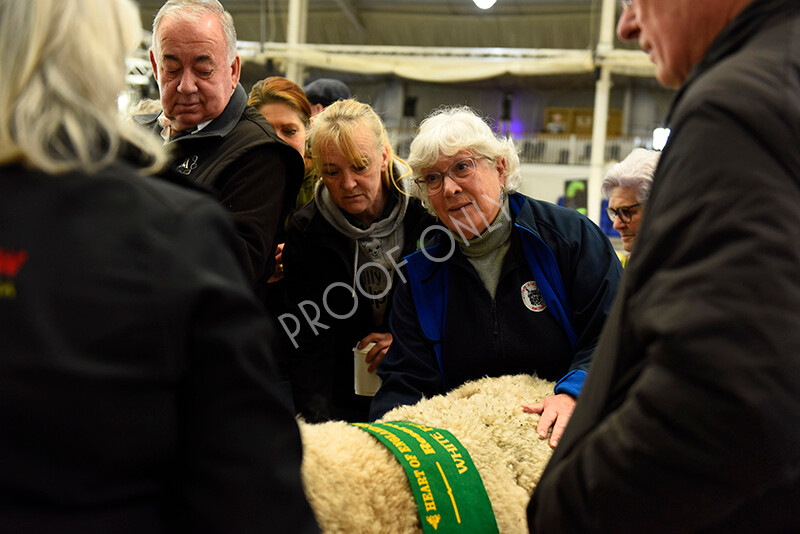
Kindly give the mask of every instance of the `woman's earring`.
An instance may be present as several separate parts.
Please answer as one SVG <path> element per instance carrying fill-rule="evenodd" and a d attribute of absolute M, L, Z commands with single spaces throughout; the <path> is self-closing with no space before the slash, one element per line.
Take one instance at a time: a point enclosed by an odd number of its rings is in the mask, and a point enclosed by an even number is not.
<path fill-rule="evenodd" d="M 501 192 L 500 199 L 501 201 L 505 200 L 506 196 L 506 192 L 504 184 L 501 184 Z"/>

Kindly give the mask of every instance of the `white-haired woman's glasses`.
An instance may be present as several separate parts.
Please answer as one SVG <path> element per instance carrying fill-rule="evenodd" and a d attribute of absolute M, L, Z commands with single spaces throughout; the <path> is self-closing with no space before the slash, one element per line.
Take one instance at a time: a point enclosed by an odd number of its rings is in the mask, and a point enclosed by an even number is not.
<path fill-rule="evenodd" d="M 623 11 L 627 8 L 632 5 L 633 0 L 618 0 L 618 3 L 620 7 Z"/>
<path fill-rule="evenodd" d="M 476 160 L 481 159 L 491 159 L 483 156 L 475 156 L 455 161 L 445 172 L 431 171 L 426 173 L 421 177 L 414 180 L 419 186 L 425 186 L 429 195 L 434 195 L 439 193 L 443 188 L 445 177 L 448 176 L 457 183 L 461 183 L 470 179 L 475 175 L 476 169 Z"/>

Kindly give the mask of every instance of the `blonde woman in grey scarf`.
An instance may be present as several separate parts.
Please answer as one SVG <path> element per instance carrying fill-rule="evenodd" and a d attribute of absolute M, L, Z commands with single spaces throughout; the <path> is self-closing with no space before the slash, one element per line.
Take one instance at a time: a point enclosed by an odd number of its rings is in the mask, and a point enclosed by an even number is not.
<path fill-rule="evenodd" d="M 353 348 L 367 350 L 364 361 L 372 375 L 393 341 L 387 323 L 394 286 L 405 278 L 398 270 L 404 256 L 415 251 L 421 234 L 434 221 L 418 201 L 405 194 L 407 166 L 394 155 L 383 123 L 369 105 L 351 99 L 335 102 L 315 118 L 309 134 L 312 158 L 318 177 L 315 198 L 297 212 L 290 223 L 283 257 L 286 280 L 286 312 L 277 318 L 293 351 L 290 367 L 290 378 L 296 409 L 307 419 L 318 421 L 332 419 L 363 421 L 367 419 L 371 396 L 355 395 Z"/>

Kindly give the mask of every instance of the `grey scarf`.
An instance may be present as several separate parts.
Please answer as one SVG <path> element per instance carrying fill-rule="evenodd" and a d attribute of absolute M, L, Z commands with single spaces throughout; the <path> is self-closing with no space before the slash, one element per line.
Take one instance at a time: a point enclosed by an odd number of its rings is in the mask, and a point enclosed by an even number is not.
<path fill-rule="evenodd" d="M 375 221 L 365 229 L 358 228 L 349 222 L 341 210 L 334 202 L 324 183 L 320 180 L 314 197 L 317 207 L 322 215 L 337 231 L 355 241 L 353 290 L 355 295 L 359 265 L 372 264 L 380 265 L 393 276 L 393 266 L 400 261 L 404 240 L 404 233 L 402 222 L 407 210 L 409 199 L 407 195 L 401 193 L 396 204 L 391 212 L 387 217 Z M 399 163 L 395 162 L 395 176 L 401 176 L 401 169 Z M 405 188 L 405 182 L 401 181 L 401 187 Z"/>

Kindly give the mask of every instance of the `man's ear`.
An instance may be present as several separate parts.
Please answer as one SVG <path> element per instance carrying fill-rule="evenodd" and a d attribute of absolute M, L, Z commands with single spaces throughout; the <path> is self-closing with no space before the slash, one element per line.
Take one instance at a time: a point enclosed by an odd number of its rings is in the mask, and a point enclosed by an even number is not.
<path fill-rule="evenodd" d="M 150 48 L 149 52 L 149 56 L 155 80 L 158 81 L 158 67 L 152 48 Z"/>
<path fill-rule="evenodd" d="M 233 92 L 239 82 L 241 71 L 241 60 L 239 55 L 237 54 L 231 66 L 231 77 L 232 83 L 231 88 Z"/>

